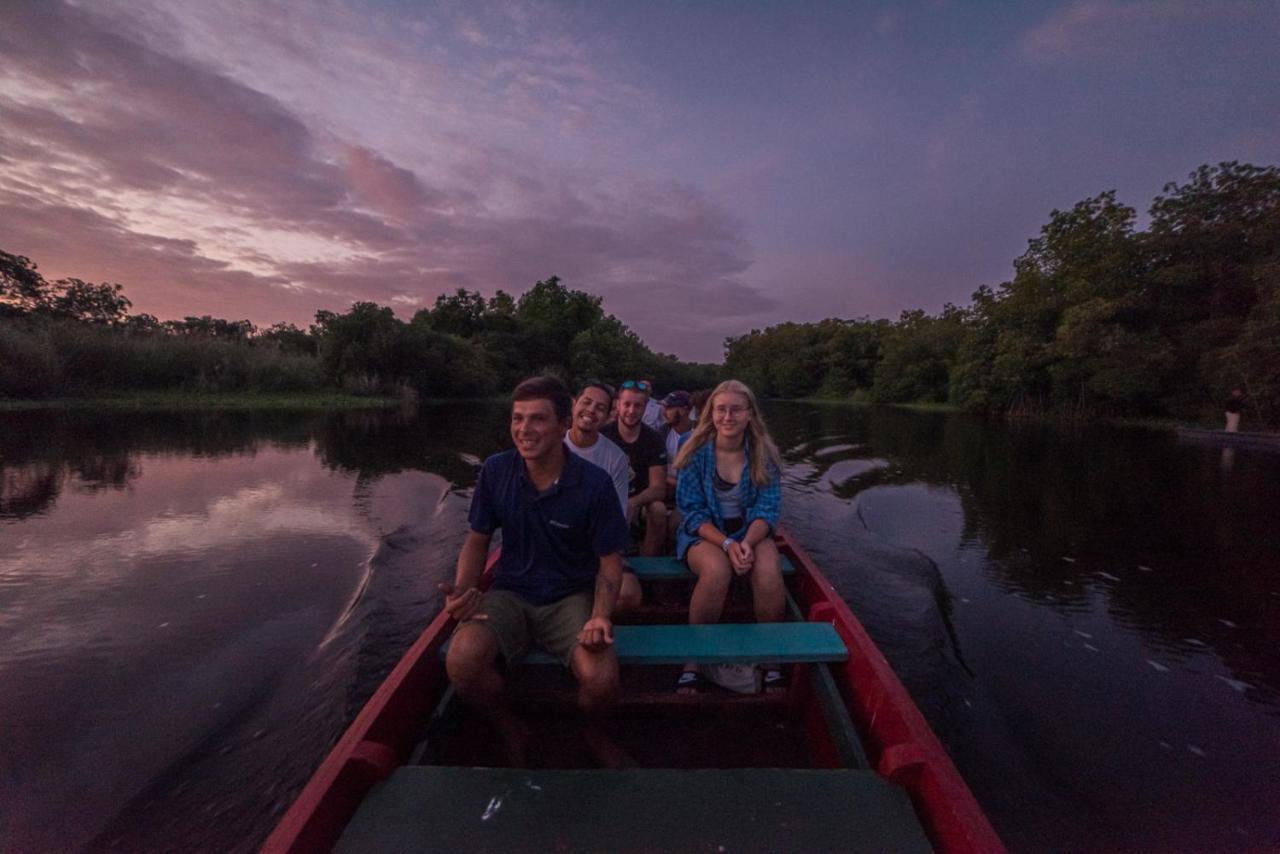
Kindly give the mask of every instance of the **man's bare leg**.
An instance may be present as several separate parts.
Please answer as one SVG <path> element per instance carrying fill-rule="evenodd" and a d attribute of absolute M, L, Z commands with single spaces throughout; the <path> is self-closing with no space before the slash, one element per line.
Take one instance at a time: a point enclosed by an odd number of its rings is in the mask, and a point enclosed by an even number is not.
<path fill-rule="evenodd" d="M 469 706 L 489 719 L 502 739 L 506 761 L 513 767 L 521 768 L 527 765 L 528 726 L 514 715 L 506 701 L 504 681 L 496 667 L 499 645 L 493 632 L 481 625 L 471 623 L 460 626 L 452 637 L 446 662 L 446 667 L 450 680 L 461 699 Z"/>
<path fill-rule="evenodd" d="M 667 508 L 665 503 L 661 501 L 654 501 L 644 508 L 646 526 L 644 537 L 641 547 L 641 555 L 646 556 L 656 556 L 661 554 L 665 544 L 667 524 Z"/>
<path fill-rule="evenodd" d="M 581 646 L 576 646 L 570 656 L 570 667 L 579 683 L 578 704 L 584 715 L 585 723 L 584 735 L 588 745 L 598 762 L 606 768 L 634 767 L 635 762 L 607 733 L 604 725 L 607 712 L 615 701 L 619 685 L 619 672 L 617 656 L 612 648 L 599 652 L 592 652 Z"/>

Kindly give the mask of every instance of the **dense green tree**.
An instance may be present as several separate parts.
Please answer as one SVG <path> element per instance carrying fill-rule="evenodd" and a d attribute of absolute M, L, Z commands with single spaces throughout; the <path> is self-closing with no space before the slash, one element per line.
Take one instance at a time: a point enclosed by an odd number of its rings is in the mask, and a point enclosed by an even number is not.
<path fill-rule="evenodd" d="M 569 370 L 574 380 L 647 377 L 653 372 L 655 357 L 635 333 L 610 314 L 575 335 L 570 346 Z"/>
<path fill-rule="evenodd" d="M 164 332 L 164 326 L 158 318 L 148 313 L 141 313 L 127 316 L 124 321 L 124 329 L 128 332 L 134 334 L 152 334 Z"/>
<path fill-rule="evenodd" d="M 329 380 L 353 391 L 367 393 L 391 391 L 406 378 L 409 368 L 407 354 L 405 325 L 396 318 L 392 309 L 369 302 L 356 302 L 345 315 L 324 311 L 317 312 L 315 328 L 319 329 L 319 354 L 323 371 Z"/>
<path fill-rule="evenodd" d="M 389 308 L 358 302 L 347 314 L 319 311 L 309 333 L 281 323 L 259 333 L 250 323 L 202 316 L 161 323 L 149 315 L 130 316 L 121 286 L 66 279 L 50 284 L 25 256 L 0 253 L 0 394 L 49 394 L 67 377 L 104 387 L 313 388 L 320 367 L 328 383 L 369 391 L 412 387 L 429 396 L 482 394 L 506 388 L 535 371 L 551 371 L 568 379 L 646 377 L 661 389 L 709 387 L 725 375 L 742 379 L 763 396 L 831 396 L 888 401 L 948 400 L 968 408 L 999 413 L 1148 414 L 1216 417 L 1226 390 L 1241 386 L 1249 396 L 1249 419 L 1280 422 L 1280 169 L 1230 163 L 1199 167 L 1184 183 L 1169 183 L 1150 208 L 1150 227 L 1138 232 L 1135 212 L 1108 191 L 1055 212 L 1014 262 L 1014 277 L 994 287 L 978 287 L 968 308 L 946 307 L 938 316 L 907 310 L 897 321 L 828 319 L 817 323 L 782 323 L 725 340 L 725 366 L 693 365 L 651 350 L 623 322 L 604 312 L 599 297 L 567 288 L 553 275 L 516 298 L 500 290 L 488 299 L 460 288 L 403 324 Z"/>
<path fill-rule="evenodd" d="M 38 271 L 37 266 L 29 258 L 0 251 L 0 314 L 5 313 L 18 314 L 31 312 L 47 304 L 50 297 L 50 286 Z"/>
<path fill-rule="evenodd" d="M 132 303 L 123 293 L 123 285 L 106 283 L 92 284 L 73 277 L 55 282 L 56 291 L 48 301 L 47 310 L 56 316 L 78 321 L 106 325 L 118 325 L 124 323 Z"/>
<path fill-rule="evenodd" d="M 535 370 L 553 366 L 568 366 L 572 360 L 572 342 L 581 331 L 589 329 L 604 318 L 600 298 L 584 292 L 566 289 L 555 275 L 544 281 L 539 281 L 516 302 L 515 315 L 524 334 L 522 342 L 528 362 Z"/>
<path fill-rule="evenodd" d="M 204 315 L 202 316 L 187 316 L 181 320 L 165 321 L 163 326 L 172 334 L 182 336 L 201 337 L 233 342 L 247 342 L 256 330 L 249 320 L 232 321 Z"/>
<path fill-rule="evenodd" d="M 306 331 L 291 323 L 279 322 L 261 331 L 254 340 L 274 347 L 284 354 L 303 355 L 313 356 L 317 354 L 318 348 L 316 339 Z"/>
<path fill-rule="evenodd" d="M 404 331 L 403 349 L 406 363 L 404 378 L 420 396 L 435 398 L 459 398 L 480 396 L 493 393 L 496 389 L 496 376 L 480 352 L 462 338 L 427 328 L 422 324 L 410 324 Z"/>
<path fill-rule="evenodd" d="M 966 332 L 964 312 L 949 304 L 939 317 L 932 317 L 919 310 L 904 312 L 900 319 L 884 337 L 881 349 L 881 358 L 875 369 L 872 398 L 881 402 L 945 402 L 949 395 L 951 370 Z"/>
<path fill-rule="evenodd" d="M 454 294 L 438 296 L 432 309 L 419 311 L 414 317 L 414 321 L 436 331 L 464 338 L 471 338 L 485 328 L 487 319 L 487 303 L 480 293 L 459 288 Z"/>

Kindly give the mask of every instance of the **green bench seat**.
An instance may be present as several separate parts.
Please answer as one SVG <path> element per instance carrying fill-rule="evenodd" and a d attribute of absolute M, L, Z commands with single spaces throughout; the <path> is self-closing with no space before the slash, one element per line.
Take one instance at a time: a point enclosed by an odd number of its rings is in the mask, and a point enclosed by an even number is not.
<path fill-rule="evenodd" d="M 345 830 L 335 849 L 339 852 L 412 852 L 493 851 L 510 852 L 689 851 L 712 852 L 774 851 L 927 852 L 932 850 L 906 791 L 863 769 L 560 770 L 403 766 L 372 789 Z"/>
<path fill-rule="evenodd" d="M 695 663 L 768 663 L 836 662 L 848 660 L 847 648 L 831 624 L 815 622 L 786 622 L 782 623 L 691 625 L 619 625 L 614 627 L 615 647 L 621 664 L 652 665 Z M 524 658 L 526 664 L 553 664 L 557 661 L 545 652 L 535 649 Z M 447 654 L 447 643 L 440 653 L 442 658 Z"/>
<path fill-rule="evenodd" d="M 673 556 L 658 556 L 654 557 L 629 557 L 625 559 L 626 569 L 636 574 L 639 579 L 644 581 L 690 579 L 695 577 L 689 569 L 684 561 Z M 784 575 L 789 575 L 795 572 L 794 566 L 786 555 L 780 555 L 781 568 Z"/>

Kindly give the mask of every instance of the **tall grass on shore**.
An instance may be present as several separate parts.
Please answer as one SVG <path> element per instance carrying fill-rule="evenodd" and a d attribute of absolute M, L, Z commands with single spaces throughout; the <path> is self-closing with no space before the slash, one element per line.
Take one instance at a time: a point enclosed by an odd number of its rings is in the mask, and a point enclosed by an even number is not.
<path fill-rule="evenodd" d="M 0 326 L 0 397 L 38 399 L 136 391 L 177 390 L 202 393 L 243 392 L 275 393 L 317 391 L 326 385 L 322 369 L 315 357 L 285 353 L 267 343 L 258 345 L 199 337 L 175 337 L 148 333 L 126 334 L 117 329 L 72 321 L 7 319 Z"/>

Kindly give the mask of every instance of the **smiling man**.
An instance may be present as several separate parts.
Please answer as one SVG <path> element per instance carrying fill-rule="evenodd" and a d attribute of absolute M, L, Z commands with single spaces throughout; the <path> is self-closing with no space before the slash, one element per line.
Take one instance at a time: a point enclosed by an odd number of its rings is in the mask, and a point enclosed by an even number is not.
<path fill-rule="evenodd" d="M 668 512 L 665 502 L 667 453 L 663 441 L 656 432 L 642 421 L 649 402 L 652 387 L 647 380 L 628 380 L 623 383 L 618 398 L 618 419 L 600 430 L 602 435 L 614 442 L 629 458 L 631 473 L 628 502 L 628 520 L 636 530 L 643 524 L 644 532 L 640 551 L 643 556 L 660 555 L 665 538 Z"/>
<path fill-rule="evenodd" d="M 614 486 L 604 470 L 566 451 L 564 440 L 570 424 L 571 398 L 561 382 L 551 377 L 536 377 L 522 382 L 513 392 L 510 427 L 514 448 L 486 459 L 474 491 L 469 516 L 470 529 L 458 559 L 454 584 L 444 586 L 447 612 L 461 623 L 453 636 L 445 665 L 459 697 L 494 722 L 513 766 L 524 765 L 526 727 L 507 707 L 499 658 L 510 668 L 533 644 L 562 659 L 579 682 L 578 703 L 587 715 L 587 739 L 604 762 L 615 750 L 599 726 L 598 715 L 616 696 L 619 666 L 613 646 L 612 618 L 622 582 L 622 552 L 628 536 Z M 493 533 L 501 527 L 504 539 L 491 590 L 482 594 L 478 589 Z"/>
<path fill-rule="evenodd" d="M 570 429 L 565 438 L 565 447 L 573 453 L 604 470 L 610 477 L 617 493 L 621 512 L 625 515 L 628 509 L 628 494 L 630 478 L 630 463 L 625 453 L 613 442 L 599 433 L 600 429 L 606 422 L 611 410 L 614 391 L 610 386 L 595 380 L 587 380 L 573 403 Z M 620 613 L 640 606 L 642 595 L 640 585 L 634 573 L 624 570 L 624 574 L 615 613 Z"/>

